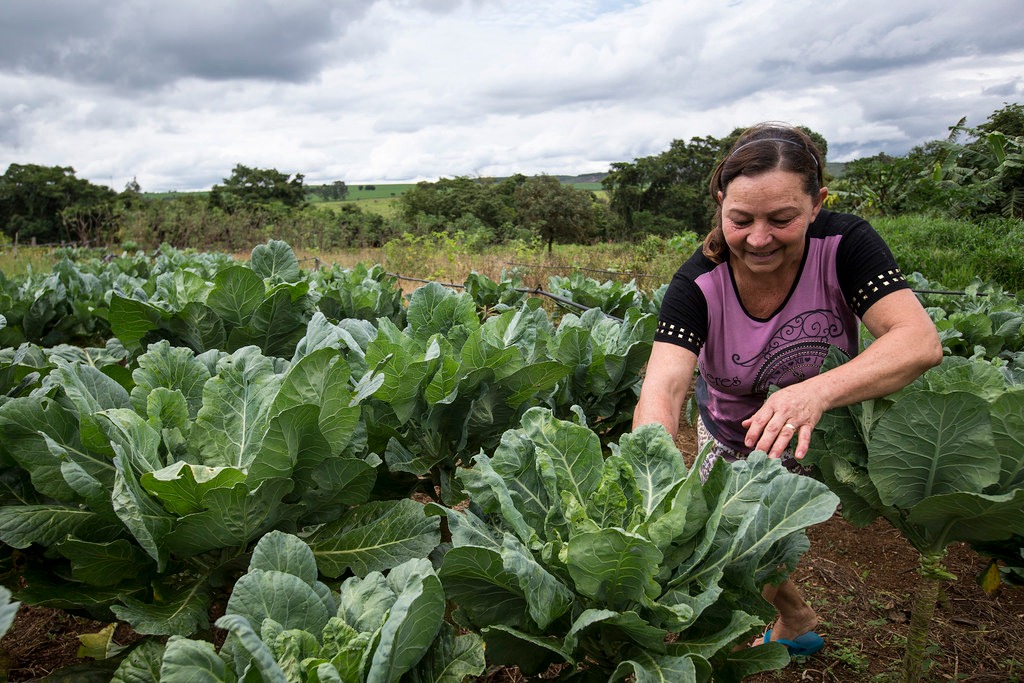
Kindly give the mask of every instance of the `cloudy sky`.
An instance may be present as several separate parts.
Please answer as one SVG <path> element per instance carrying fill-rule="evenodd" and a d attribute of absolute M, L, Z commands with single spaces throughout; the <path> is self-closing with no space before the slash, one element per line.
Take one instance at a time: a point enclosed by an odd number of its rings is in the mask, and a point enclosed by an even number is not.
<path fill-rule="evenodd" d="M 11 163 L 74 167 L 78 177 L 120 189 L 134 177 L 145 191 L 205 189 L 229 176 L 236 163 L 305 175 L 305 182 L 406 182 L 444 177 L 605 172 L 612 163 L 660 153 L 675 139 L 728 135 L 733 128 L 771 119 L 809 126 L 829 140 L 831 160 L 842 161 L 883 152 L 903 154 L 920 142 L 942 138 L 962 116 L 976 126 L 1006 102 L 1024 102 L 1024 1 L 1014 0 L 177 0 L 1 0 L 0 5 L 0 172 Z"/>

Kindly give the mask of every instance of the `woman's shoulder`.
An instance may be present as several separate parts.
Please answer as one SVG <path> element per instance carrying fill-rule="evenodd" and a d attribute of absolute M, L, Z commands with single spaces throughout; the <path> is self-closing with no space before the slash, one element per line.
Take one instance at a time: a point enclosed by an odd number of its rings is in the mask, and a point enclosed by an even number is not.
<path fill-rule="evenodd" d="M 810 236 L 822 238 L 833 236 L 843 236 L 859 230 L 873 230 L 870 225 L 865 219 L 852 214 L 837 212 L 822 208 L 819 212 L 815 220 L 809 227 Z"/>
<path fill-rule="evenodd" d="M 679 268 L 676 272 L 673 279 L 681 279 L 694 281 L 701 276 L 723 265 L 724 264 L 714 262 L 704 254 L 702 247 L 698 247 Z"/>

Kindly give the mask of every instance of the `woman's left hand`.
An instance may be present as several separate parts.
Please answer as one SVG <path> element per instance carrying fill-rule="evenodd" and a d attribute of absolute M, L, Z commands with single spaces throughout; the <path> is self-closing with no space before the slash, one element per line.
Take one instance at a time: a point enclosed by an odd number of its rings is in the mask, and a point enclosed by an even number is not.
<path fill-rule="evenodd" d="M 747 430 L 745 445 L 749 448 L 766 452 L 773 458 L 780 458 L 796 436 L 795 458 L 799 460 L 805 456 L 809 448 L 812 431 L 824 412 L 825 406 L 820 396 L 813 388 L 813 382 L 801 382 L 774 392 L 754 415 L 741 423 Z"/>

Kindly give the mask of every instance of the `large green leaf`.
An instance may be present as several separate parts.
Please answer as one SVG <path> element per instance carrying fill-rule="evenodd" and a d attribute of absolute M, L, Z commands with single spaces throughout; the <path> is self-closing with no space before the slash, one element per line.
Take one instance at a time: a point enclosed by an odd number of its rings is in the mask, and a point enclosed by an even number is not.
<path fill-rule="evenodd" d="M 573 622 L 566 636 L 565 643 L 574 645 L 583 640 L 610 642 L 629 642 L 656 653 L 665 652 L 665 644 L 669 634 L 665 629 L 653 626 L 635 611 L 619 612 L 613 610 L 592 608 L 583 611 Z"/>
<path fill-rule="evenodd" d="M 124 539 L 107 542 L 91 542 L 72 537 L 55 544 L 58 552 L 71 561 L 72 578 L 92 586 L 114 586 L 125 580 L 133 579 L 151 570 L 151 561 L 141 549 Z"/>
<path fill-rule="evenodd" d="M 50 504 L 46 505 L 13 505 L 0 507 L 0 540 L 14 548 L 24 549 L 35 543 L 44 547 L 53 546 L 70 536 L 99 542 L 112 541 L 125 532 L 124 528 L 116 518 L 76 506 L 72 507 Z"/>
<path fill-rule="evenodd" d="M 159 683 L 160 679 L 161 662 L 166 648 L 165 644 L 153 639 L 147 639 L 132 649 L 118 667 L 113 676 L 110 683 Z"/>
<path fill-rule="evenodd" d="M 11 600 L 12 594 L 7 588 L 0 586 L 0 637 L 6 634 L 13 624 L 20 603 Z"/>
<path fill-rule="evenodd" d="M 227 613 L 244 617 L 258 632 L 265 619 L 272 619 L 287 629 L 298 629 L 317 634 L 321 633 L 331 615 L 320 596 L 311 585 L 299 577 L 289 573 L 273 570 L 251 569 L 236 582 L 227 605 Z"/>
<path fill-rule="evenodd" d="M 272 361 L 261 354 L 256 347 L 245 347 L 217 362 L 218 374 L 204 384 L 203 405 L 198 414 L 191 436 L 198 443 L 204 465 L 222 466 L 246 469 L 259 451 L 266 432 L 272 404 L 283 379 L 275 372 Z"/>
<path fill-rule="evenodd" d="M 202 404 L 203 387 L 210 378 L 210 373 L 206 366 L 196 358 L 194 352 L 186 347 L 173 347 L 165 340 L 150 345 L 146 353 L 138 358 L 138 368 L 131 374 L 135 385 L 131 392 L 131 402 L 136 411 L 142 414 L 146 413 L 147 397 L 156 387 L 164 387 L 178 390 L 185 397 L 189 410 L 189 415 L 194 419 Z"/>
<path fill-rule="evenodd" d="M 201 578 L 183 586 L 176 592 L 157 600 L 145 601 L 127 596 L 122 596 L 120 605 L 112 605 L 111 610 L 119 619 L 132 625 L 133 629 L 139 633 L 162 636 L 190 635 L 209 628 L 208 615 L 211 601 L 210 586 Z"/>
<path fill-rule="evenodd" d="M 314 556 L 308 546 L 295 536 L 278 531 L 273 531 L 262 537 L 252 552 L 249 568 L 292 574 L 311 586 L 318 582 L 318 572 Z"/>
<path fill-rule="evenodd" d="M 368 573 L 365 577 L 351 576 L 342 583 L 339 589 L 337 616 L 356 632 L 375 633 L 385 621 L 388 613 L 397 598 L 383 573 L 377 571 Z"/>
<path fill-rule="evenodd" d="M 441 584 L 428 559 L 411 559 L 399 565 L 390 571 L 387 578 L 388 584 L 397 596 L 380 631 L 379 639 L 366 676 L 366 683 L 395 683 L 407 672 L 413 668 L 430 648 L 441 626 L 445 611 L 445 595 Z"/>
<path fill-rule="evenodd" d="M 261 276 L 245 266 L 231 266 L 217 273 L 214 279 L 214 287 L 207 297 L 205 304 L 216 313 L 231 329 L 247 325 L 257 308 L 265 301 L 266 288 Z"/>
<path fill-rule="evenodd" d="M 482 638 L 475 634 L 458 635 L 455 627 L 447 623 L 443 623 L 439 634 L 431 648 L 417 666 L 407 674 L 408 683 L 463 683 L 468 677 L 482 676 L 486 665 Z"/>
<path fill-rule="evenodd" d="M 566 564 L 578 592 L 607 606 L 611 609 L 621 611 L 637 604 L 647 604 L 660 594 L 661 588 L 655 579 L 659 572 L 662 554 L 652 542 L 645 538 L 613 528 L 606 528 L 598 531 L 579 534 L 569 540 Z"/>
<path fill-rule="evenodd" d="M 523 434 L 533 442 L 540 468 L 551 467 L 554 478 L 553 484 L 559 492 L 567 492 L 578 501 L 585 501 L 595 491 L 600 480 L 603 460 L 599 438 L 594 432 L 582 425 L 557 420 L 548 409 L 534 408 L 525 413 L 522 419 Z"/>
<path fill-rule="evenodd" d="M 442 353 L 440 344 L 436 339 L 424 348 L 413 337 L 403 334 L 389 320 L 381 319 L 377 337 L 367 346 L 366 361 L 370 368 L 384 377 L 382 384 L 374 394 L 375 398 L 388 404 L 403 425 L 420 409 L 422 388 L 436 370 Z"/>
<path fill-rule="evenodd" d="M 289 478 L 299 462 L 303 461 L 307 467 L 313 467 L 330 455 L 330 446 L 320 430 L 320 408 L 315 405 L 303 404 L 286 409 L 268 422 L 262 441 L 248 464 L 248 481 L 252 487 L 265 479 L 277 477 Z"/>
<path fill-rule="evenodd" d="M 230 349 L 235 349 L 250 345 L 258 346 L 266 355 L 288 358 L 294 354 L 295 346 L 305 333 L 307 319 L 307 300 L 303 299 L 296 301 L 291 290 L 282 288 L 270 293 L 256 308 L 245 326 L 235 328 L 229 332 L 228 343 Z M 307 285 L 303 285 L 301 289 L 306 290 Z"/>
<path fill-rule="evenodd" d="M 195 641 L 179 636 L 172 636 L 167 643 L 160 670 L 160 682 L 165 683 L 227 683 L 238 679 L 229 673 L 227 665 L 219 656 L 211 643 L 203 641 Z"/>
<path fill-rule="evenodd" d="M 216 625 L 230 632 L 232 639 L 229 643 L 233 646 L 237 646 L 236 651 L 244 651 L 248 658 L 251 666 L 249 670 L 254 677 L 258 676 L 258 680 L 270 683 L 286 683 L 288 678 L 276 660 L 268 645 L 261 638 L 259 633 L 244 616 L 233 614 L 226 614 L 217 620 Z M 268 619 L 263 626 L 269 626 L 273 621 Z"/>
<path fill-rule="evenodd" d="M 460 614 L 477 628 L 498 624 L 514 627 L 526 627 L 529 608 L 528 603 L 516 575 L 505 568 L 500 552 L 492 549 L 472 546 L 454 547 L 447 551 L 439 571 L 447 596 L 458 606 Z"/>
<path fill-rule="evenodd" d="M 300 279 L 301 273 L 298 260 L 293 250 L 289 244 L 280 240 L 270 240 L 265 244 L 256 246 L 252 251 L 249 265 L 253 272 L 265 279 L 277 282 L 294 282 Z"/>
<path fill-rule="evenodd" d="M 999 490 L 1006 492 L 1024 487 L 1024 391 L 1007 391 L 993 402 L 991 408 L 991 415 L 994 445 L 1001 458 L 1001 474 L 999 480 Z"/>
<path fill-rule="evenodd" d="M 122 296 L 115 292 L 112 295 L 108 314 L 112 332 L 124 344 L 129 347 L 135 346 L 152 330 L 157 329 L 165 315 L 169 317 L 169 313 L 149 303 Z"/>
<path fill-rule="evenodd" d="M 961 492 L 933 495 L 922 501 L 910 510 L 909 523 L 924 528 L 933 544 L 929 550 L 938 551 L 954 541 L 977 542 L 997 541 L 1007 539 L 1015 535 L 1024 536 L 1024 488 L 1016 488 L 1010 493 L 989 495 L 967 492 Z"/>
<path fill-rule="evenodd" d="M 643 499 L 641 507 L 644 519 L 650 519 L 661 504 L 665 497 L 673 491 L 673 487 L 686 476 L 687 472 L 685 465 L 670 437 L 663 429 L 657 429 L 656 425 L 645 425 L 640 427 L 631 434 L 624 435 L 618 442 L 617 452 L 632 468 L 637 488 Z"/>
<path fill-rule="evenodd" d="M 332 453 L 340 453 L 349 442 L 359 420 L 360 410 L 359 405 L 353 405 L 354 396 L 350 386 L 350 367 L 337 349 L 323 348 L 309 353 L 293 364 L 287 373 L 274 402 L 274 411 L 281 411 L 287 408 L 304 404 L 320 406 L 319 422 L 320 430 L 328 441 Z"/>
<path fill-rule="evenodd" d="M 877 423 L 869 443 L 870 476 L 878 490 L 882 503 L 907 510 L 932 495 L 962 491 L 979 492 L 998 481 L 1000 472 L 1000 458 L 994 447 L 988 404 L 984 399 L 966 392 L 941 393 L 921 391 L 907 395 L 893 405 Z"/>
<path fill-rule="evenodd" d="M 161 502 L 168 511 L 182 517 L 205 509 L 205 498 L 210 491 L 221 488 L 230 488 L 245 480 L 245 473 L 238 469 L 221 467 L 216 468 L 182 462 L 178 462 L 156 471 L 144 473 L 139 480 L 145 490 Z"/>
<path fill-rule="evenodd" d="M 204 303 L 189 301 L 178 312 L 161 323 L 160 332 L 161 336 L 167 336 L 177 345 L 184 345 L 199 353 L 215 349 L 226 349 L 227 332 L 224 318 Z"/>
<path fill-rule="evenodd" d="M 558 578 L 536 561 L 528 549 L 511 534 L 505 534 L 500 553 L 504 569 L 516 576 L 520 589 L 526 600 L 530 617 L 539 628 L 544 628 L 561 616 L 572 606 L 574 599 L 573 592 Z M 570 542 L 570 563 L 572 555 Z"/>
<path fill-rule="evenodd" d="M 174 524 L 174 518 L 146 493 L 138 479 L 138 475 L 126 457 L 119 455 L 113 461 L 116 469 L 113 490 L 111 497 L 115 512 L 146 553 L 158 562 L 158 571 L 164 571 L 168 557 L 169 551 L 165 541 Z"/>
<path fill-rule="evenodd" d="M 524 675 L 533 676 L 546 672 L 553 663 L 574 663 L 572 654 L 563 644 L 560 638 L 531 634 L 503 624 L 495 624 L 482 629 L 488 662 L 494 664 L 515 665 Z"/>
<path fill-rule="evenodd" d="M 80 437 L 84 447 L 98 453 L 113 455 L 109 442 L 101 427 L 97 422 L 97 414 L 106 409 L 127 408 L 130 404 L 128 392 L 118 383 L 93 366 L 80 364 L 72 365 L 58 360 L 56 372 L 63 390 L 78 409 Z"/>
<path fill-rule="evenodd" d="M 669 655 L 654 655 L 644 652 L 640 652 L 619 664 L 612 675 L 614 680 L 632 680 L 638 683 L 683 683 L 698 680 L 695 665 L 689 657 L 681 657 Z"/>
<path fill-rule="evenodd" d="M 407 312 L 407 321 L 413 335 L 421 340 L 425 340 L 436 334 L 446 337 L 456 350 L 460 350 L 470 332 L 480 325 L 476 312 L 476 307 L 471 296 L 463 292 L 458 293 L 437 283 L 431 283 L 415 290 L 411 295 Z"/>
<path fill-rule="evenodd" d="M 320 571 L 327 576 L 338 577 L 348 569 L 358 576 L 364 576 L 372 571 L 384 571 L 409 559 L 426 557 L 440 542 L 439 519 L 425 515 L 422 505 L 409 499 L 394 501 L 373 501 L 357 507 L 338 520 L 318 528 L 307 540 L 314 553 Z"/>
<path fill-rule="evenodd" d="M 77 499 L 78 495 L 65 479 L 61 466 L 69 452 L 79 453 L 84 457 L 90 457 L 79 440 L 78 421 L 76 415 L 54 400 L 44 396 L 35 395 L 14 399 L 0 405 L 0 449 L 9 460 L 16 462 L 29 473 L 33 486 L 39 493 L 57 500 L 72 501 Z M 109 462 L 100 456 L 92 456 L 96 462 L 103 462 L 110 468 Z M 107 477 L 108 481 L 112 479 L 113 469 Z"/>
<path fill-rule="evenodd" d="M 769 458 L 761 452 L 747 458 L 744 467 L 739 468 L 735 479 L 739 489 L 749 490 L 748 482 L 763 482 L 759 503 L 752 507 L 739 503 L 745 510 L 733 548 L 730 565 L 743 567 L 742 572 L 757 577 L 765 568 L 765 560 L 774 545 L 812 525 L 823 522 L 833 515 L 840 500 L 822 484 L 810 478 L 791 474 L 782 467 L 778 460 Z M 734 494 L 725 505 L 724 516 L 729 517 L 732 508 L 742 496 Z M 773 567 L 773 561 L 766 564 Z"/>
<path fill-rule="evenodd" d="M 285 515 L 287 508 L 282 503 L 284 497 L 294 487 L 294 482 L 286 478 L 276 478 L 263 480 L 255 489 L 251 489 L 243 482 L 230 487 L 213 488 L 206 493 L 203 503 L 206 509 L 180 518 L 173 531 L 166 535 L 162 546 L 181 556 L 189 556 L 220 548 L 244 547 L 270 529 Z"/>

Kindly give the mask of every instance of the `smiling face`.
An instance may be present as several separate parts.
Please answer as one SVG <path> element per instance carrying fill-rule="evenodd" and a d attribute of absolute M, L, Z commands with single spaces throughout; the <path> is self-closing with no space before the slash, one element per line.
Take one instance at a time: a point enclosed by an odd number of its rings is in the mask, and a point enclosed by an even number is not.
<path fill-rule="evenodd" d="M 730 262 L 734 270 L 745 271 L 752 275 L 787 275 L 798 268 L 803 256 L 806 231 L 821 207 L 828 190 L 822 188 L 816 196 L 808 195 L 801 175 L 777 169 L 753 176 L 740 175 L 730 182 L 724 195 L 720 192 L 719 197 L 722 207 L 722 226 L 726 243 L 730 253 Z"/>

